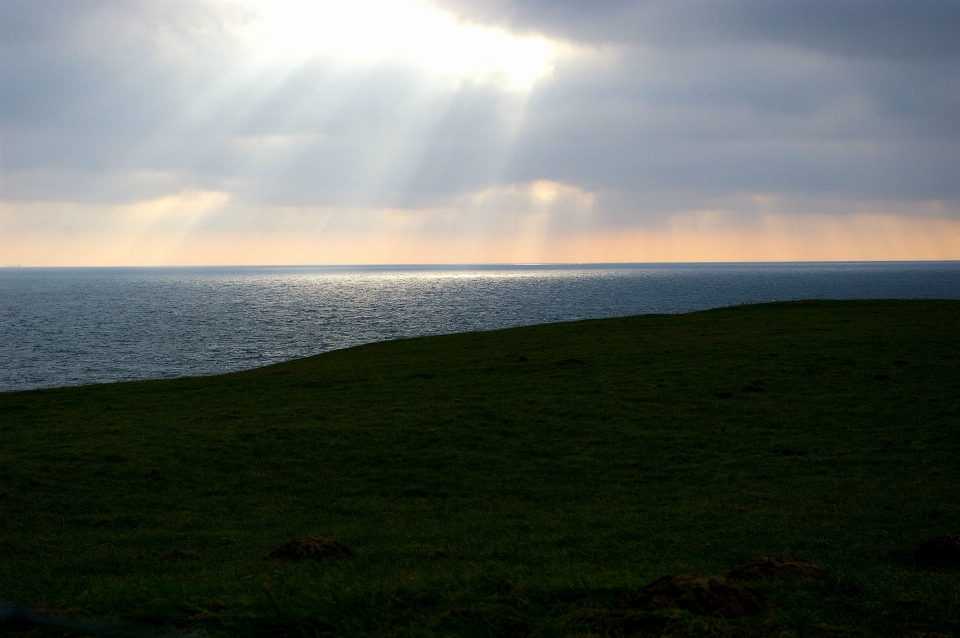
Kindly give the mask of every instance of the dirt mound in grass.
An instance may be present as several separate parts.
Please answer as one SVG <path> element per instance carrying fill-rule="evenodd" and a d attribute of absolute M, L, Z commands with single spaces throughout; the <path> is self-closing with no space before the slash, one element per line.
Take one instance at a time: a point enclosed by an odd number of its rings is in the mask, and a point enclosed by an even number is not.
<path fill-rule="evenodd" d="M 729 578 L 719 577 L 703 577 L 680 574 L 668 574 L 658 578 L 645 587 L 630 594 L 625 602 L 628 607 L 650 610 L 663 607 L 683 609 L 697 614 L 730 617 L 741 617 L 760 613 L 766 609 L 766 602 L 761 593 Z"/>
<path fill-rule="evenodd" d="M 825 571 L 817 565 L 809 560 L 796 558 L 775 556 L 757 556 L 739 565 L 727 574 L 727 578 L 746 581 L 753 580 L 768 580 L 801 579 L 824 575 Z"/>
<path fill-rule="evenodd" d="M 947 566 L 960 567 L 960 533 L 942 535 L 931 538 L 920 545 L 913 555 L 914 560 L 917 565 L 930 567 Z"/>
<path fill-rule="evenodd" d="M 300 562 L 306 560 L 325 560 L 343 558 L 350 558 L 354 556 L 353 552 L 348 547 L 333 539 L 316 536 L 305 536 L 291 540 L 269 554 L 268 559 L 292 562 Z"/>

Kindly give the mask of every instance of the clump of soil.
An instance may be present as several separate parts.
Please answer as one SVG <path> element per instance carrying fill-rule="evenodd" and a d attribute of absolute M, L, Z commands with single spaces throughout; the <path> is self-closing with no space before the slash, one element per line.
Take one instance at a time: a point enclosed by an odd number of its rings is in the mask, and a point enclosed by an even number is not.
<path fill-rule="evenodd" d="M 651 610 L 664 607 L 682 609 L 698 614 L 731 617 L 738 617 L 756 614 L 766 610 L 766 602 L 761 593 L 734 580 L 722 577 L 703 577 L 680 574 L 668 574 L 656 579 L 645 587 L 631 594 L 625 603 L 631 607 Z"/>
<path fill-rule="evenodd" d="M 947 566 L 960 567 L 960 533 L 937 536 L 929 539 L 920 545 L 913 555 L 914 560 L 917 565 L 934 567 L 941 566 Z"/>
<path fill-rule="evenodd" d="M 186 560 L 195 561 L 200 559 L 199 555 L 190 551 L 175 548 L 156 556 L 161 559 L 178 562 Z"/>
<path fill-rule="evenodd" d="M 716 392 L 712 395 L 716 398 L 721 399 L 728 399 L 732 397 L 732 394 L 728 392 Z"/>
<path fill-rule="evenodd" d="M 569 358 L 564 360 L 557 362 L 558 365 L 573 365 L 580 364 L 583 362 L 579 360 L 574 358 Z"/>
<path fill-rule="evenodd" d="M 738 580 L 767 580 L 800 579 L 820 576 L 826 574 L 824 570 L 809 560 L 796 558 L 775 556 L 757 556 L 739 565 L 727 574 L 727 578 Z"/>
<path fill-rule="evenodd" d="M 354 557 L 353 552 L 348 547 L 333 539 L 314 536 L 305 536 L 291 540 L 269 554 L 268 559 L 292 562 L 300 562 L 306 560 L 323 560 Z"/>
<path fill-rule="evenodd" d="M 881 381 L 885 381 L 890 380 L 890 376 L 883 374 L 879 374 L 874 376 L 874 380 Z"/>

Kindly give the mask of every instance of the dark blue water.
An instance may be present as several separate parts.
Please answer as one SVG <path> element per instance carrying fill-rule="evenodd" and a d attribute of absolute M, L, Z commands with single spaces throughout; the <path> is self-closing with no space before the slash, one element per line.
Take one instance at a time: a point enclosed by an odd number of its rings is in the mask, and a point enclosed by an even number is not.
<path fill-rule="evenodd" d="M 579 319 L 650 313 L 677 313 L 722 306 L 780 300 L 874 298 L 960 298 L 960 262 L 889 263 L 720 264 L 530 267 L 286 267 L 114 269 L 0 269 L 0 391 L 126 380 L 212 374 L 244 369 L 373 341 Z"/>

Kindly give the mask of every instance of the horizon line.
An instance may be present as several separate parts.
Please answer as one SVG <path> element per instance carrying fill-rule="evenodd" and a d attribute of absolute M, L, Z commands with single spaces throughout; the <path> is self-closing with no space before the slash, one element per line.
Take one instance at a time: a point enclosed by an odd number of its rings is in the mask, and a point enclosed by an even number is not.
<path fill-rule="evenodd" d="M 9 264 L 0 266 L 0 270 L 81 269 L 174 269 L 182 268 L 201 269 L 234 268 L 332 268 L 336 269 L 351 268 L 481 268 L 594 267 L 655 266 L 670 265 L 751 265 L 806 264 L 935 264 L 960 263 L 960 259 L 884 259 L 880 260 L 776 260 L 710 261 L 662 261 L 640 262 L 500 262 L 424 263 L 349 263 L 327 264 L 322 263 L 252 264 L 182 264 L 160 265 L 33 265 Z"/>

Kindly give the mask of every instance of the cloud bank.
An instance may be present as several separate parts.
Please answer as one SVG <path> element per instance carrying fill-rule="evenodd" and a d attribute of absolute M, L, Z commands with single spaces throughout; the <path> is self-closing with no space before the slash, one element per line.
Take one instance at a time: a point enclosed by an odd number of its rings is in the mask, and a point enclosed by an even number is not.
<path fill-rule="evenodd" d="M 0 0 L 0 264 L 36 265 L 255 263 L 357 263 L 960 258 L 960 20 L 957 2 L 865 0 L 833 1 L 688 0 L 587 3 L 559 0 L 314 1 Z"/>

